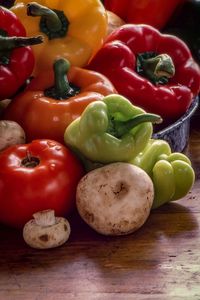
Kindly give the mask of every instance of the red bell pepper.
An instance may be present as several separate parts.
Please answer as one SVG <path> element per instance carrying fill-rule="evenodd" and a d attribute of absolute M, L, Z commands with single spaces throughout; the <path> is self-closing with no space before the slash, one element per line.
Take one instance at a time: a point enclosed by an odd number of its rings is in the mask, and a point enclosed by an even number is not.
<path fill-rule="evenodd" d="M 185 0 L 127 0 L 105 0 L 104 5 L 106 9 L 113 12 L 123 19 L 127 23 L 142 24 L 142 23 L 151 25 L 159 29 L 163 28 L 177 7 L 181 4 L 185 2 Z"/>
<path fill-rule="evenodd" d="M 200 87 L 200 69 L 197 63 L 193 59 L 190 51 L 184 42 L 175 36 L 162 34 L 150 25 L 142 25 L 125 24 L 111 33 L 108 37 L 103 46 L 95 55 L 87 68 L 100 72 L 109 78 L 119 93 L 126 97 L 136 105 L 142 107 L 147 111 L 161 115 L 165 119 L 176 118 L 185 113 L 191 103 L 193 98 L 199 93 Z"/>
<path fill-rule="evenodd" d="M 12 97 L 25 82 L 26 80 L 32 73 L 35 61 L 34 57 L 33 52 L 30 46 L 31 45 L 37 44 L 42 42 L 42 36 L 27 38 L 25 29 L 14 13 L 5 8 L 0 6 L 0 100 Z"/>
<path fill-rule="evenodd" d="M 0 153 L 0 223 L 18 228 L 23 227 L 26 222 L 31 219 L 33 214 L 38 211 L 49 209 L 55 210 L 56 215 L 65 216 L 69 214 L 75 206 L 75 200 L 76 186 L 84 173 L 83 168 L 80 162 L 69 149 L 56 141 L 43 139 L 44 140 L 34 140 L 31 144 L 15 145 L 10 147 Z"/>

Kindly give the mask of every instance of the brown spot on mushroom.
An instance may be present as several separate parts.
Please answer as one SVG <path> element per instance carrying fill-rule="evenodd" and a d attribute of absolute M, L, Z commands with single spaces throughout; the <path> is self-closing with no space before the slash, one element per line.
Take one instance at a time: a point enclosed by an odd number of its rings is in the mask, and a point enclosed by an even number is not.
<path fill-rule="evenodd" d="M 39 236 L 39 239 L 45 242 L 48 242 L 49 238 L 50 237 L 46 234 Z"/>
<path fill-rule="evenodd" d="M 64 231 L 67 231 L 67 226 L 68 225 L 64 224 Z"/>
<path fill-rule="evenodd" d="M 99 187 L 98 191 L 100 192 L 101 189 L 106 187 L 108 185 L 106 184 L 100 184 Z"/>
<path fill-rule="evenodd" d="M 113 190 L 112 191 L 118 199 L 119 198 L 123 198 L 128 192 L 129 191 L 129 187 L 126 182 L 120 181 L 118 182 L 117 182 Z"/>

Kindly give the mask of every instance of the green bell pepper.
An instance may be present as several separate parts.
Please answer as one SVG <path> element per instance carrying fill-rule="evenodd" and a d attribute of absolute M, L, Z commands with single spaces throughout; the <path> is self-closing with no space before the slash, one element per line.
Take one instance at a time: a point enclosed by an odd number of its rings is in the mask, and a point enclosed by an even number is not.
<path fill-rule="evenodd" d="M 151 178 L 153 182 L 155 195 L 154 196 L 154 200 L 152 208 L 157 208 L 167 202 L 177 200 L 183 197 L 188 193 L 192 186 L 194 182 L 195 178 L 195 174 L 190 161 L 188 157 L 182 153 L 175 152 L 171 154 L 171 149 L 169 145 L 166 141 L 162 140 L 150 140 L 148 144 L 142 152 L 130 162 L 143 169 Z"/>
<path fill-rule="evenodd" d="M 73 121 L 66 129 L 64 135 L 65 143 L 73 149 L 76 154 L 89 160 L 96 163 L 108 163 L 120 161 L 126 162 L 132 159 L 142 151 L 147 144 L 152 134 L 152 123 L 160 122 L 161 118 L 157 115 L 147 113 L 142 109 L 133 105 L 129 100 L 122 96 L 117 94 L 113 94 L 108 96 L 104 97 L 102 101 L 96 101 L 88 105 L 80 117 Z"/>

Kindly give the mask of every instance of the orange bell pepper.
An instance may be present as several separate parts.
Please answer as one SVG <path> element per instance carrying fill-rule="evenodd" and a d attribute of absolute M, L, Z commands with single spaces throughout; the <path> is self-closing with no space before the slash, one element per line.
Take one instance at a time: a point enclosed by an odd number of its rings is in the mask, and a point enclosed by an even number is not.
<path fill-rule="evenodd" d="M 5 110 L 3 118 L 16 121 L 21 125 L 25 132 L 27 141 L 31 141 L 34 139 L 46 138 L 55 140 L 64 144 L 64 132 L 67 126 L 74 120 L 81 115 L 88 104 L 94 101 L 102 100 L 104 96 L 117 92 L 108 79 L 101 74 L 93 71 L 73 66 L 70 66 L 69 62 L 63 59 L 58 59 L 54 64 L 54 72 L 49 70 L 48 74 L 45 72 L 41 73 L 33 79 L 24 91 L 16 96 Z"/>

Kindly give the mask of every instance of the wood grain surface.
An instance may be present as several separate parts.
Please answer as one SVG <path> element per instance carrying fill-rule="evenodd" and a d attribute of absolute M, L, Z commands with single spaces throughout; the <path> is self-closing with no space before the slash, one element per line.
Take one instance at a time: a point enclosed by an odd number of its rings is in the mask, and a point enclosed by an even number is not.
<path fill-rule="evenodd" d="M 59 248 L 48 250 L 35 250 L 30 248 L 24 243 L 21 232 L 0 226 L 0 300 L 51 300 L 92 299 L 125 300 L 134 299 L 138 300 L 195 299 L 200 299 L 200 233 L 199 229 L 200 223 L 200 116 L 198 112 L 193 118 L 191 124 L 191 131 L 189 143 L 185 152 L 191 158 L 196 174 L 196 181 L 191 191 L 184 199 L 162 207 L 152 212 L 147 221 L 140 230 L 130 235 L 121 237 L 107 237 L 99 235 L 87 226 L 76 213 L 70 218 L 72 233 L 68 242 Z"/>

